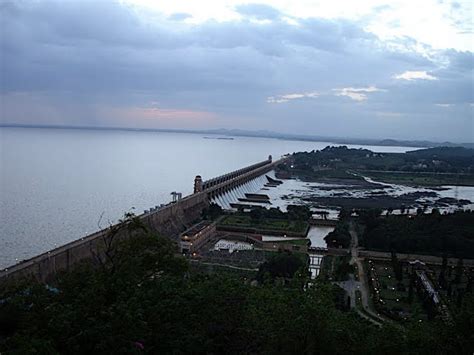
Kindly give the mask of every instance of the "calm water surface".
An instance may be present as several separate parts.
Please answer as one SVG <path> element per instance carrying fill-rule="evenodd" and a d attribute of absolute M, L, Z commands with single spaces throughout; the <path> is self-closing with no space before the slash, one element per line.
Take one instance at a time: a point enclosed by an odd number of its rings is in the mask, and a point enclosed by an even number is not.
<path fill-rule="evenodd" d="M 49 129 L 0 128 L 0 267 L 4 267 L 91 233 L 114 222 L 134 206 L 137 214 L 146 209 L 170 201 L 170 192 L 179 191 L 185 195 L 191 193 L 195 175 L 200 174 L 207 179 L 265 159 L 270 154 L 277 158 L 283 154 L 323 148 L 332 143 L 318 142 L 288 141 L 273 139 L 237 137 L 233 140 L 203 139 L 203 135 L 147 132 Z M 376 151 L 394 151 L 401 152 L 412 149 L 401 147 L 366 147 Z"/>

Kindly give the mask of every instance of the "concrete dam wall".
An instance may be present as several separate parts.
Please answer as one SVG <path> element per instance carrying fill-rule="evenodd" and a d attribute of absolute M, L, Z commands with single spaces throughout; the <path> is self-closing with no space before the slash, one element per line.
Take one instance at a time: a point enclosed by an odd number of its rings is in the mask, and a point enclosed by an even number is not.
<path fill-rule="evenodd" d="M 0 283 L 7 279 L 23 277 L 32 277 L 42 282 L 46 282 L 50 279 L 59 271 L 64 270 L 68 270 L 74 265 L 82 261 L 89 260 L 93 262 L 98 262 L 110 242 L 110 234 L 111 228 L 107 228 L 82 238 L 74 241 L 54 249 L 13 266 L 0 271 Z M 208 206 L 209 202 L 206 193 L 200 193 L 191 195 L 177 202 L 150 213 L 146 213 L 138 216 L 151 230 L 168 237 L 172 239 L 176 239 L 179 233 L 184 230 L 200 217 L 202 210 Z M 115 241 L 128 237 L 124 230 L 116 234 Z"/>
<path fill-rule="evenodd" d="M 271 159 L 225 175 L 214 179 L 217 183 L 200 191 L 158 209 L 150 211 L 138 216 L 151 230 L 176 241 L 179 234 L 188 228 L 200 218 L 203 210 L 209 205 L 211 197 L 246 182 L 250 179 L 265 173 L 282 161 L 271 162 Z M 45 282 L 52 278 L 59 271 L 68 270 L 77 263 L 87 260 L 98 262 L 110 242 L 109 237 L 111 229 L 107 228 L 59 247 L 22 262 L 0 271 L 0 284 L 6 280 L 25 276 L 34 278 L 40 281 Z M 117 235 L 116 240 L 129 236 L 124 232 Z"/>

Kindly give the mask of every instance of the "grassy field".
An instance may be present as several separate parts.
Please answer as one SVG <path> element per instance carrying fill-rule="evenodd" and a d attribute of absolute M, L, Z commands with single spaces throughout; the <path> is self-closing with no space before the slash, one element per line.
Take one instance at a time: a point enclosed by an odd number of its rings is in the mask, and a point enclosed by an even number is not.
<path fill-rule="evenodd" d="M 250 216 L 240 215 L 231 215 L 226 217 L 220 221 L 219 225 L 226 226 L 238 227 L 243 228 L 252 228 L 260 230 L 265 230 L 286 231 L 298 233 L 305 233 L 308 227 L 308 223 L 303 221 L 291 221 L 283 219 L 267 219 L 253 220 Z"/>
<path fill-rule="evenodd" d="M 382 171 L 351 169 L 349 170 L 337 168 L 339 169 L 333 169 L 312 171 L 296 170 L 292 173 L 305 181 L 338 180 L 363 181 L 362 176 L 367 176 L 377 181 L 413 186 L 428 186 L 451 185 L 474 186 L 474 174 L 442 174 L 426 172 L 408 172 Z M 352 172 L 358 175 L 351 174 Z"/>
<path fill-rule="evenodd" d="M 360 174 L 367 176 L 375 180 L 390 183 L 409 185 L 426 186 L 455 185 L 474 186 L 474 174 L 459 175 L 455 174 L 418 173 L 386 172 L 363 171 L 359 171 Z"/>
<path fill-rule="evenodd" d="M 304 181 L 311 181 L 328 180 L 339 179 L 357 181 L 363 181 L 362 177 L 352 174 L 344 169 L 330 169 L 326 170 L 318 170 L 314 171 L 298 170 L 293 171 L 293 174 L 297 176 Z"/>

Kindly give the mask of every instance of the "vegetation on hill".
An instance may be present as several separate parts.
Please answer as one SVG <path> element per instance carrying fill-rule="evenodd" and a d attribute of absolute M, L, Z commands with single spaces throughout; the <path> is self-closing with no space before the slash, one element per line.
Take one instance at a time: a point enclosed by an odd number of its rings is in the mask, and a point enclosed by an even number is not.
<path fill-rule="evenodd" d="M 404 153 L 378 153 L 365 149 L 351 149 L 344 146 L 335 147 L 329 146 L 320 151 L 302 152 L 293 154 L 293 172 L 306 177 L 321 178 L 348 178 L 355 179 L 358 177 L 350 172 L 361 172 L 365 175 L 377 174 L 374 175 L 385 180 L 397 181 L 431 185 L 438 183 L 467 184 L 474 184 L 474 149 L 458 147 L 443 147 L 423 149 Z"/>
<path fill-rule="evenodd" d="M 257 276 L 257 281 L 262 282 L 278 279 L 276 278 L 292 279 L 296 272 L 300 271 L 300 276 L 306 273 L 306 265 L 301 258 L 297 256 L 287 252 L 280 252 L 282 253 L 277 253 L 271 257 L 266 261 L 260 265 L 259 270 Z"/>
<path fill-rule="evenodd" d="M 216 220 L 223 212 L 222 208 L 217 204 L 212 202 L 207 208 L 203 209 L 202 213 L 202 217 L 203 219 Z"/>
<path fill-rule="evenodd" d="M 321 354 L 353 353 L 370 354 L 393 353 L 471 353 L 474 348 L 473 335 L 474 299 L 466 297 L 459 314 L 452 324 L 430 323 L 410 323 L 404 328 L 387 325 L 381 328 L 373 326 L 353 313 L 339 311 L 335 306 L 333 288 L 320 282 L 305 290 L 300 279 L 283 286 L 271 282 L 253 287 L 246 279 L 220 274 L 209 276 L 190 273 L 186 261 L 176 256 L 174 246 L 169 240 L 154 236 L 141 227 L 132 239 L 120 243 L 112 260 L 100 266 L 85 265 L 60 276 L 49 286 L 29 281 L 3 286 L 0 290 L 0 352 L 5 353 L 75 354 L 94 353 L 132 354 L 137 353 L 254 353 Z"/>

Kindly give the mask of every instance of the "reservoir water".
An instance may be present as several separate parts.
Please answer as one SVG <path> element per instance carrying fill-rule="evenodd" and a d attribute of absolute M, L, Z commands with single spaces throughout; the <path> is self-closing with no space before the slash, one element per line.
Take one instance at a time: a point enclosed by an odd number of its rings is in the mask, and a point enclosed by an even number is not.
<path fill-rule="evenodd" d="M 265 159 L 270 155 L 276 158 L 284 154 L 323 148 L 332 143 L 324 142 L 292 141 L 264 138 L 236 137 L 232 140 L 204 139 L 210 135 L 172 133 L 104 130 L 0 128 L 0 267 L 4 267 L 84 236 L 117 221 L 127 211 L 134 210 L 138 215 L 145 209 L 171 201 L 171 191 L 183 192 L 183 196 L 191 193 L 195 175 L 199 174 L 208 179 Z M 397 147 L 364 147 L 376 151 L 404 152 L 415 148 Z"/>

